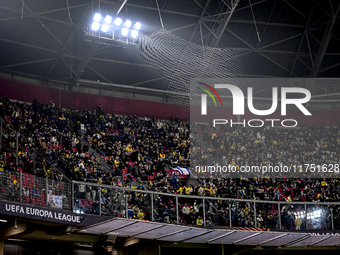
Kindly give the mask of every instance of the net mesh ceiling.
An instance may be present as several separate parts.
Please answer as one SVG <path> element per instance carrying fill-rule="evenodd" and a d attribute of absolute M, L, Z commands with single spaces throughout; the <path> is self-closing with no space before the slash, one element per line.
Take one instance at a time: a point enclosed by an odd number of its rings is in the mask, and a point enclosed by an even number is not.
<path fill-rule="evenodd" d="M 189 101 L 190 83 L 201 80 L 212 79 L 216 79 L 220 80 L 226 78 L 230 79 L 238 77 L 240 73 L 244 72 L 245 65 L 240 56 L 240 52 L 236 49 L 225 49 L 199 45 L 189 42 L 164 29 L 162 29 L 148 36 L 142 37 L 139 42 L 139 52 L 145 62 L 154 67 L 158 75 L 165 77 L 159 85 L 159 87 L 165 90 L 175 92 L 171 97 L 171 101 L 175 102 L 176 108 L 174 111 L 183 110 L 189 114 Z"/>

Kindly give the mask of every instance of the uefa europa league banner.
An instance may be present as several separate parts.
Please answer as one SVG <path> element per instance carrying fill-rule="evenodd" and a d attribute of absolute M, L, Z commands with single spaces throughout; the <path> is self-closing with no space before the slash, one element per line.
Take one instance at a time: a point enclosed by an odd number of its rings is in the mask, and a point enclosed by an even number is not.
<path fill-rule="evenodd" d="M 90 215 L 78 214 L 63 210 L 54 209 L 43 207 L 32 206 L 30 205 L 0 200 L 0 215 L 9 215 L 14 216 L 20 218 L 27 218 L 35 220 L 59 223 L 67 225 L 72 225 L 84 227 L 103 221 L 109 218 L 104 216 Z"/>

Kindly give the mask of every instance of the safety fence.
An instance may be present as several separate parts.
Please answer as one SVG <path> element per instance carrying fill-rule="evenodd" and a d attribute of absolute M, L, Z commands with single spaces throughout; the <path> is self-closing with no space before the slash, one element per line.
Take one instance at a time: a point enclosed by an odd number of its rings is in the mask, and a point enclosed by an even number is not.
<path fill-rule="evenodd" d="M 44 175 L 40 176 L 21 171 L 10 171 L 6 169 L 2 169 L 0 173 L 0 198 L 7 200 L 25 203 L 38 206 L 44 206 L 52 208 L 67 210 L 72 210 L 72 182 L 63 176 L 62 175 L 54 176 L 54 178 L 48 177 Z"/>
<path fill-rule="evenodd" d="M 77 213 L 92 214 L 126 218 L 160 222 L 166 223 L 214 226 L 237 227 L 241 229 L 250 229 L 255 228 L 297 230 L 317 230 L 321 231 L 334 230 L 340 230 L 340 203 L 302 202 L 298 202 L 234 199 L 216 197 L 183 195 L 125 188 L 114 186 L 94 184 L 73 181 L 73 211 Z"/>
<path fill-rule="evenodd" d="M 263 228 L 268 229 L 305 230 L 316 230 L 320 231 L 335 230 L 340 230 L 340 203 L 306 202 L 295 202 L 260 200 L 233 199 L 217 197 L 184 195 L 135 189 L 85 182 L 71 181 L 61 176 L 50 177 L 36 175 L 20 171 L 3 169 L 0 173 L 0 198 L 2 199 L 58 209 L 71 210 L 75 213 L 84 214 L 90 214 L 143 220 L 167 223 L 212 226 L 237 227 L 241 229 Z"/>

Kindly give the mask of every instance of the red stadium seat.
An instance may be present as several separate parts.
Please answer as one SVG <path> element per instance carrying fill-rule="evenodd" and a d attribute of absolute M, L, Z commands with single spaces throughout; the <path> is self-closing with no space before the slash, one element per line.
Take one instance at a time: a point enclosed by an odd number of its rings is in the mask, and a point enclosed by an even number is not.
<path fill-rule="evenodd" d="M 34 197 L 30 197 L 31 203 L 34 204 L 36 203 L 36 199 Z"/>

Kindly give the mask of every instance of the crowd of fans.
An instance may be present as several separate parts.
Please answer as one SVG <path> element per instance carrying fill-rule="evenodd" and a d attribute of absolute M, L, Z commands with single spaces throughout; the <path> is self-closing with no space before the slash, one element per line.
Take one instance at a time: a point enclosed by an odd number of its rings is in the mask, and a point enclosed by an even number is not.
<path fill-rule="evenodd" d="M 277 166 L 290 166 L 294 171 L 290 171 L 290 176 L 294 175 L 304 178 L 317 175 L 323 166 L 327 166 L 328 173 L 336 173 L 332 176 L 336 176 L 340 172 L 339 165 L 340 145 L 339 131 L 339 127 L 311 126 L 303 126 L 295 128 L 274 128 L 269 126 L 252 128 L 247 128 L 240 125 L 232 127 L 225 126 L 221 127 L 211 128 L 205 125 L 193 125 L 191 131 L 193 137 L 192 146 L 192 159 L 199 164 L 204 165 L 217 162 L 223 165 L 233 165 L 238 169 L 242 166 L 264 166 L 268 165 Z M 310 167 L 306 172 L 308 163 Z M 202 146 L 206 147 L 202 151 Z"/>
<path fill-rule="evenodd" d="M 99 214 L 99 206 L 102 215 L 126 216 L 125 195 L 116 188 L 108 189 L 93 184 L 105 184 L 115 187 L 129 186 L 132 182 L 142 189 L 161 192 L 165 195 L 153 196 L 154 219 L 163 222 L 175 222 L 177 218 L 174 198 L 165 194 L 192 195 L 205 197 L 246 199 L 272 201 L 305 201 L 340 202 L 340 185 L 337 179 L 319 178 L 301 173 L 298 179 L 285 176 L 274 178 L 263 176 L 252 178 L 231 178 L 220 176 L 200 176 L 198 185 L 187 185 L 179 183 L 176 177 L 170 176 L 164 169 L 173 166 L 189 167 L 190 157 L 198 159 L 200 165 L 205 165 L 217 155 L 222 155 L 223 164 L 234 166 L 268 164 L 284 165 L 293 164 L 299 167 L 305 163 L 313 163 L 318 166 L 327 163 L 339 163 L 340 152 L 338 146 L 340 142 L 339 127 L 306 126 L 294 129 L 226 127 L 213 131 L 203 125 L 195 125 L 195 133 L 201 136 L 204 146 L 196 138 L 189 134 L 189 123 L 172 116 L 170 122 L 154 118 L 131 116 L 120 116 L 106 113 L 100 105 L 92 112 L 85 110 L 77 111 L 71 108 L 57 108 L 53 102 L 45 105 L 36 100 L 31 104 L 12 102 L 3 95 L 0 99 L 0 115 L 8 127 L 3 126 L 3 136 L 0 163 L 2 191 L 6 190 L 14 200 L 18 200 L 19 188 L 17 171 L 25 172 L 22 193 L 27 202 L 32 202 L 32 194 L 36 204 L 46 204 L 46 190 L 37 177 L 42 176 L 55 180 L 51 191 L 54 195 L 65 194 L 65 188 L 61 183 L 68 179 L 84 182 L 76 187 L 76 207 L 84 213 L 92 213 Z M 179 215 L 182 223 L 202 225 L 205 219 L 208 224 L 227 225 L 231 218 L 232 225 L 255 227 L 253 205 L 241 202 L 230 207 L 224 200 L 207 200 L 204 206 L 201 200 L 188 198 L 180 202 Z M 280 215 L 277 208 L 268 207 L 257 214 L 256 226 L 277 228 L 279 216 L 286 227 L 297 226 L 296 215 L 288 208 L 281 208 Z M 132 193 L 127 196 L 128 217 L 151 220 L 151 197 L 143 193 Z M 15 131 L 19 131 L 18 166 L 16 162 Z M 207 217 L 203 220 L 203 207 Z"/>

